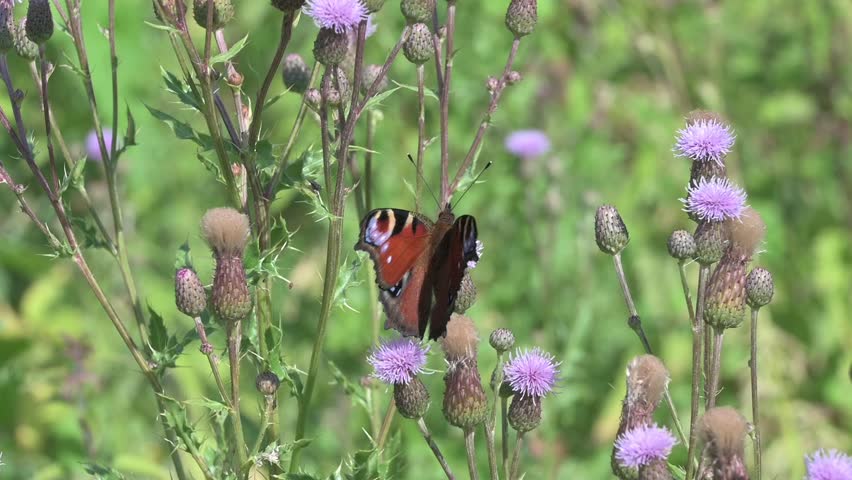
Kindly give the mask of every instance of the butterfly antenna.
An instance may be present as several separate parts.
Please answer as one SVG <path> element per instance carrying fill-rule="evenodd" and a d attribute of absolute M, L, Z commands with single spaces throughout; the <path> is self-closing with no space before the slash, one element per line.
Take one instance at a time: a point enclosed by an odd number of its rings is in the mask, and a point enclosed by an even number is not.
<path fill-rule="evenodd" d="M 457 206 L 472 187 L 476 184 L 479 179 L 492 164 L 494 162 L 489 161 L 477 175 L 464 191 L 458 199 L 453 206 L 453 210 Z"/>
<path fill-rule="evenodd" d="M 410 161 L 415 168 L 415 170 L 418 176 L 427 189 L 440 209 L 441 207 L 436 195 L 434 193 L 429 184 L 423 176 L 421 171 L 416 168 L 416 163 L 411 154 L 406 155 Z"/>

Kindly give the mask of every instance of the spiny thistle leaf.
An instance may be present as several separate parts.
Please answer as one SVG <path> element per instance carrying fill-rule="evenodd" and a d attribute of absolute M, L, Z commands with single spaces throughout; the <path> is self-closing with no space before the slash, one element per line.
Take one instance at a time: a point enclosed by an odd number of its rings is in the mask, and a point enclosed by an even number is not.
<path fill-rule="evenodd" d="M 359 285 L 362 282 L 357 278 L 362 264 L 362 255 L 367 255 L 360 252 L 351 263 L 344 261 L 343 266 L 339 269 L 332 306 L 334 307 L 339 305 L 354 311 L 354 309 L 348 303 L 346 295 L 349 288 Z"/>
<path fill-rule="evenodd" d="M 211 66 L 215 65 L 219 63 L 223 63 L 233 58 L 246 46 L 248 38 L 248 33 L 244 37 L 232 45 L 228 51 L 215 55 L 210 58 L 209 63 Z"/>
<path fill-rule="evenodd" d="M 176 96 L 181 103 L 195 110 L 200 112 L 202 103 L 200 94 L 194 85 L 182 80 L 174 74 L 161 67 L 161 74 L 164 80 L 167 91 Z"/>

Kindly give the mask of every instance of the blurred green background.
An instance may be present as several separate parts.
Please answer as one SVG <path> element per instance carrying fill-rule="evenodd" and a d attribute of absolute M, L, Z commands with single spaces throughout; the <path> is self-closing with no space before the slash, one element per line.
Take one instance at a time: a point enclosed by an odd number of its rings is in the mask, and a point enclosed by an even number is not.
<path fill-rule="evenodd" d="M 852 360 L 852 66 L 852 3 L 845 1 L 626 1 L 542 0 L 537 31 L 522 41 L 516 66 L 525 80 L 507 90 L 481 155 L 495 165 L 456 209 L 476 216 L 486 253 L 473 275 L 480 293 L 471 314 L 484 338 L 497 326 L 512 328 L 520 346 L 543 346 L 564 363 L 559 393 L 545 400 L 543 425 L 530 435 L 523 465 L 530 478 L 609 478 L 609 451 L 617 428 L 626 364 L 642 347 L 625 323 L 626 313 L 610 258 L 596 250 L 592 218 L 598 204 L 617 205 L 632 235 L 623 261 L 652 345 L 672 372 L 672 396 L 688 424 L 690 331 L 675 262 L 666 253 L 665 240 L 673 229 L 693 227 L 680 208 L 690 164 L 671 153 L 675 133 L 690 109 L 714 109 L 730 120 L 738 137 L 728 170 L 769 225 L 764 250 L 754 261 L 775 274 L 776 296 L 759 320 L 765 478 L 802 478 L 804 454 L 821 447 L 852 451 L 850 364 Z M 111 465 L 133 478 L 169 479 L 169 460 L 149 388 L 71 262 L 48 259 L 49 248 L 5 189 L 0 191 L 0 436 L 0 478 L 84 478 L 83 463 Z M 204 210 L 227 203 L 222 190 L 196 158 L 195 145 L 177 139 L 145 110 L 147 104 L 203 126 L 164 91 L 159 68 L 177 69 L 166 35 L 143 22 L 154 21 L 148 1 L 121 1 L 117 21 L 120 95 L 137 118 L 139 146 L 129 149 L 120 168 L 132 263 L 145 300 L 180 334 L 192 325 L 176 311 L 172 297 L 174 251 L 188 239 L 204 280 L 213 266 L 196 227 Z M 274 299 L 288 361 L 306 371 L 320 303 L 326 223 L 316 222 L 304 198 L 290 195 L 275 206 L 295 236 L 279 267 L 292 284 L 279 283 Z M 512 39 L 502 23 L 507 1 L 459 1 L 451 128 L 451 151 L 457 160 L 467 149 L 487 100 L 485 79 L 501 70 Z M 308 434 L 315 439 L 303 458 L 307 471 L 329 474 L 348 453 L 368 446 L 369 418 L 348 397 L 323 364 Z M 376 206 L 412 208 L 414 175 L 405 155 L 416 151 L 416 94 L 404 90 L 385 101 L 376 137 Z M 354 383 L 370 372 L 364 359 L 373 341 L 367 268 L 361 284 L 347 291 L 350 308 L 333 311 L 325 353 Z M 254 92 L 272 57 L 280 15 L 263 1 L 236 0 L 237 19 L 225 29 L 231 43 L 249 33 L 249 44 L 238 59 L 247 92 Z M 49 44 L 48 53 L 58 66 L 51 82 L 55 112 L 67 140 L 81 146 L 92 123 L 80 82 L 64 65 L 73 54 L 68 36 L 59 32 Z M 726 334 L 721 402 L 750 413 L 747 329 Z M 106 2 L 84 2 L 86 36 L 104 122 L 110 120 L 108 44 L 100 29 L 107 24 Z M 194 342 L 169 374 L 167 388 L 174 397 L 198 401 L 216 395 L 211 376 Z M 427 420 L 455 470 L 464 475 L 462 433 L 445 425 L 440 412 L 441 373 L 425 378 L 434 398 Z M 440 472 L 412 422 L 397 421 L 409 478 L 439 478 Z M 554 143 L 551 154 L 524 164 L 503 151 L 505 134 L 525 127 L 545 130 Z M 380 64 L 404 25 L 396 1 L 390 0 L 375 19 L 379 31 L 368 41 L 367 61 Z M 276 145 L 285 141 L 300 100 L 289 93 L 266 112 L 264 134 Z M 22 60 L 11 58 L 13 77 L 26 94 L 26 120 L 43 148 L 38 97 Z M 92 265 L 127 316 L 120 276 L 107 254 L 89 251 Z M 250 439 L 256 431 L 261 401 L 247 363 L 242 408 Z M 289 50 L 310 59 L 315 27 L 303 17 Z M 5 134 L 0 142 L 3 159 L 20 183 L 32 183 Z M 346 214 L 344 253 L 352 263 L 359 219 L 351 201 Z M 297 405 L 282 389 L 280 408 L 284 438 L 291 439 Z M 87 169 L 89 192 L 106 215 L 106 191 L 96 168 Z M 390 73 L 393 80 L 414 85 L 415 70 L 401 58 Z M 317 123 L 309 119 L 296 151 L 318 144 Z M 438 147 L 427 149 L 427 177 L 438 188 Z M 496 355 L 483 343 L 479 367 L 487 381 Z M 48 203 L 32 187 L 29 193 L 39 212 L 49 216 Z M 429 134 L 437 135 L 437 103 L 428 104 Z M 380 386 L 369 393 L 383 410 L 389 393 Z M 434 348 L 429 366 L 442 372 L 443 360 Z M 678 446 L 672 460 L 683 461 L 685 449 Z M 481 472 L 488 471 L 482 437 Z M 219 332 L 211 339 L 220 349 L 225 341 Z M 693 288 L 698 265 L 688 266 Z M 671 425 L 663 407 L 657 420 Z"/>

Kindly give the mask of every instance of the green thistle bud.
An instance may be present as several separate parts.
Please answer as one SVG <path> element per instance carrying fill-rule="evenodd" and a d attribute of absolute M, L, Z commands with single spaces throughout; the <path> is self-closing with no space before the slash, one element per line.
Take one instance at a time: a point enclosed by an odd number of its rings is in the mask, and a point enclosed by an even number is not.
<path fill-rule="evenodd" d="M 435 0 L 401 0 L 401 10 L 403 15 L 409 24 L 424 23 L 432 22 L 432 13 L 435 8 Z"/>
<path fill-rule="evenodd" d="M 695 247 L 695 259 L 702 265 L 710 265 L 719 261 L 723 255 L 729 243 L 729 232 L 723 223 L 717 222 L 703 222 L 698 225 L 694 235 Z"/>
<path fill-rule="evenodd" d="M 205 310 L 207 306 L 207 295 L 201 282 L 196 272 L 190 268 L 180 268 L 175 275 L 175 297 L 176 305 L 179 311 L 190 317 L 199 317 Z"/>
<path fill-rule="evenodd" d="M 505 19 L 505 23 L 508 29 L 518 38 L 528 35 L 533 32 L 537 23 L 537 0 L 511 0 Z"/>
<path fill-rule="evenodd" d="M 652 460 L 650 463 L 640 466 L 638 470 L 638 480 L 673 480 L 673 477 L 665 460 Z"/>
<path fill-rule="evenodd" d="M 363 74 L 363 80 L 361 86 L 361 93 L 366 95 L 367 91 L 379 77 L 381 73 L 382 67 L 381 65 L 372 64 L 365 66 Z M 378 87 L 377 93 L 384 91 L 387 87 L 389 82 L 386 74 L 382 79 Z"/>
<path fill-rule="evenodd" d="M 684 260 L 693 258 L 695 254 L 696 246 L 693 236 L 684 230 L 675 230 L 668 239 L 667 245 L 669 254 L 674 258 L 680 260 Z"/>
<path fill-rule="evenodd" d="M 511 330 L 504 328 L 499 328 L 494 330 L 489 337 L 489 344 L 499 353 L 503 353 L 513 348 L 515 341 L 515 337 Z"/>
<path fill-rule="evenodd" d="M 54 25 L 49 0 L 29 0 L 26 18 L 26 35 L 32 41 L 37 44 L 42 44 L 49 40 L 53 33 L 54 29 Z"/>
<path fill-rule="evenodd" d="M 734 328 L 739 326 L 745 318 L 746 306 L 746 293 L 745 288 L 747 259 L 740 255 L 737 248 L 729 248 L 718 264 L 711 276 L 707 286 L 707 294 L 705 312 L 705 318 L 708 324 L 718 329 Z"/>
<path fill-rule="evenodd" d="M 318 88 L 309 88 L 305 93 L 304 100 L 308 107 L 317 112 L 318 112 L 321 106 L 322 96 Z"/>
<path fill-rule="evenodd" d="M 378 12 L 383 6 L 386 0 L 363 0 L 363 3 L 368 12 L 373 13 Z"/>
<path fill-rule="evenodd" d="M 774 294 L 774 282 L 771 274 L 768 270 L 759 267 L 753 269 L 748 275 L 746 281 L 746 289 L 747 301 L 750 307 L 756 309 L 760 308 L 770 303 Z"/>
<path fill-rule="evenodd" d="M 345 32 L 339 33 L 332 29 L 324 28 L 319 31 L 314 43 L 313 52 L 316 60 L 321 64 L 325 66 L 335 66 L 340 64 L 346 57 L 349 47 L 349 40 L 348 36 Z"/>
<path fill-rule="evenodd" d="M 416 23 L 410 27 L 411 31 L 403 46 L 403 52 L 406 58 L 412 63 L 419 65 L 424 63 L 430 60 L 434 52 L 434 47 L 432 41 L 432 34 L 428 26 L 424 23 Z"/>
<path fill-rule="evenodd" d="M 176 21 L 186 14 L 186 4 L 182 2 L 178 2 L 177 0 L 161 0 L 162 7 L 168 19 L 163 19 L 157 7 L 157 0 L 152 0 L 155 17 L 160 21 L 164 23 L 170 23 L 170 19 Z M 179 15 L 178 9 L 178 5 L 180 6 L 181 10 Z"/>
<path fill-rule="evenodd" d="M 12 49 L 15 45 L 14 36 L 14 31 L 15 27 L 12 8 L 8 5 L 0 5 L 0 53 L 5 53 Z"/>
<path fill-rule="evenodd" d="M 17 54 L 21 57 L 28 60 L 35 60 L 39 58 L 39 50 L 38 45 L 29 39 L 26 33 L 26 19 L 22 19 L 16 28 L 12 31 L 14 47 Z"/>
<path fill-rule="evenodd" d="M 321 92 L 326 102 L 330 106 L 338 106 L 341 102 L 345 102 L 351 96 L 351 86 L 348 78 L 343 70 L 339 67 L 335 67 L 336 75 L 331 72 L 327 75 L 321 85 Z"/>
<path fill-rule="evenodd" d="M 399 412 L 403 417 L 411 419 L 418 419 L 425 415 L 430 403 L 430 396 L 428 391 L 425 386 L 419 378 L 415 377 L 410 382 L 403 384 L 395 384 L 393 392 L 395 402 Z"/>
<path fill-rule="evenodd" d="M 234 8 L 230 0 L 212 0 L 213 9 L 212 24 L 212 30 L 218 30 L 224 27 L 234 16 Z M 207 8 L 208 4 L 208 0 L 194 0 L 193 16 L 197 24 L 201 27 L 207 29 L 208 12 Z"/>
<path fill-rule="evenodd" d="M 620 253 L 629 243 L 629 233 L 619 213 L 615 207 L 610 205 L 604 205 L 598 208 L 595 218 L 595 231 L 596 241 L 598 246 L 602 252 L 612 255 Z"/>
<path fill-rule="evenodd" d="M 285 87 L 294 92 L 299 93 L 304 93 L 306 89 L 310 86 L 311 73 L 310 69 L 300 55 L 295 53 L 287 55 L 282 63 L 282 76 Z"/>
<path fill-rule="evenodd" d="M 213 252 L 216 264 L 211 297 L 213 310 L 217 317 L 226 322 L 232 322 L 244 319 L 251 310 L 252 300 L 249 290 L 243 260 L 243 253 L 249 237 L 249 220 L 247 216 L 231 208 L 216 208 L 208 211 L 202 219 L 202 229 L 205 237 Z"/>
<path fill-rule="evenodd" d="M 302 8 L 306 2 L 303 0 L 272 0 L 272 5 L 276 8 L 282 11 L 287 12 L 294 12 Z"/>
<path fill-rule="evenodd" d="M 445 383 L 446 389 L 443 402 L 443 413 L 449 423 L 464 430 L 469 430 L 484 422 L 487 414 L 487 399 L 482 385 L 475 358 L 470 358 L 450 365 L 445 376 Z"/>
<path fill-rule="evenodd" d="M 275 395 L 280 385 L 280 380 L 277 375 L 269 371 L 266 371 L 259 374 L 256 378 L 255 386 L 258 391 L 259 392 L 266 396 L 270 396 Z"/>
<path fill-rule="evenodd" d="M 508 415 L 509 424 L 517 431 L 521 433 L 525 433 L 537 428 L 541 421 L 542 413 L 541 399 L 533 396 L 515 395 L 512 400 L 509 408 Z"/>
<path fill-rule="evenodd" d="M 454 306 L 454 311 L 457 313 L 463 313 L 466 311 L 475 303 L 477 291 L 475 285 L 470 276 L 469 272 L 466 272 L 463 277 Z"/>

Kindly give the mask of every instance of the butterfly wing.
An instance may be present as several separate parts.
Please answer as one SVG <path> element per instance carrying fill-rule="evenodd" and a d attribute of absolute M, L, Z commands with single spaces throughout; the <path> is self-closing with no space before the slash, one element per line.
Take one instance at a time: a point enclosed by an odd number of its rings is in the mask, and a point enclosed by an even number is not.
<path fill-rule="evenodd" d="M 417 261 L 428 249 L 431 230 L 431 226 L 412 212 L 398 209 L 375 209 L 368 213 L 362 221 L 359 242 L 355 245 L 355 249 L 367 252 L 373 261 L 378 285 L 383 291 L 397 287 L 402 288 L 401 282 Z"/>
<path fill-rule="evenodd" d="M 393 328 L 405 336 L 417 336 L 422 338 L 425 332 L 432 300 L 431 288 L 424 288 L 428 273 L 424 263 L 419 263 L 410 272 L 406 273 L 399 286 L 380 291 L 379 298 L 384 308 L 387 318 L 385 325 L 386 329 Z"/>
<path fill-rule="evenodd" d="M 429 334 L 429 339 L 436 339 L 446 334 L 446 326 L 454 309 L 455 303 L 468 262 L 480 260 L 476 251 L 477 237 L 477 229 L 474 217 L 467 215 L 457 218 L 436 249 L 431 262 L 430 273 L 426 279 L 431 283 L 435 301 L 431 308 Z"/>

